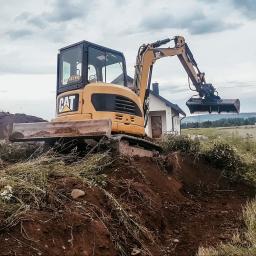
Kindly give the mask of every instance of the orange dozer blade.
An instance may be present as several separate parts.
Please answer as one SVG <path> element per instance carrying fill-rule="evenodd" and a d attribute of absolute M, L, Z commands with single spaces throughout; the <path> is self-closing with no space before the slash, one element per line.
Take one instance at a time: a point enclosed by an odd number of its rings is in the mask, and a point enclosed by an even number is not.
<path fill-rule="evenodd" d="M 186 103 L 186 104 L 190 111 L 190 113 L 208 112 L 210 113 L 215 112 L 220 113 L 224 112 L 231 113 L 239 113 L 240 111 L 240 103 L 239 99 L 220 99 L 211 101 L 200 98 L 190 98 Z"/>
<path fill-rule="evenodd" d="M 9 140 L 13 142 L 32 141 L 46 141 L 51 139 L 70 138 L 90 138 L 107 136 L 108 138 L 111 134 L 112 123 L 110 119 L 106 119 L 104 120 L 92 120 L 80 121 L 58 122 L 50 122 L 28 123 L 14 123 L 12 132 L 10 136 L 9 135 Z"/>

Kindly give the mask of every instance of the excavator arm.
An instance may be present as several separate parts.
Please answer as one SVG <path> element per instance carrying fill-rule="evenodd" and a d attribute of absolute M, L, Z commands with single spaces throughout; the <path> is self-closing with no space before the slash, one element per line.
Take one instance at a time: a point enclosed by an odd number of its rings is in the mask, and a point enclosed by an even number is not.
<path fill-rule="evenodd" d="M 221 99 L 213 85 L 209 83 L 206 83 L 205 77 L 205 73 L 200 71 L 191 51 L 186 43 L 184 38 L 180 36 L 177 36 L 172 39 L 168 38 L 157 42 L 141 46 L 139 49 L 136 61 L 134 83 L 134 89 L 144 104 L 144 113 L 146 114 L 148 106 L 148 99 L 152 72 L 154 63 L 160 58 L 167 57 L 177 56 L 193 84 L 196 89 L 189 88 L 198 93 L 198 97 L 192 97 L 186 103 L 191 113 L 198 112 L 219 112 L 217 113 L 226 112 L 233 112 L 238 113 L 240 108 L 240 103 L 238 99 Z M 171 41 L 174 41 L 175 45 L 174 47 L 161 48 L 159 47 Z"/>

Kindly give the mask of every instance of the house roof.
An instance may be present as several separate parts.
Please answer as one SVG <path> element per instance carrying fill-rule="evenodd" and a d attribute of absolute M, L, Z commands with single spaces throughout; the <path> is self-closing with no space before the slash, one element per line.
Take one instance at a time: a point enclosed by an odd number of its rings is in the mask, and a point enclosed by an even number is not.
<path fill-rule="evenodd" d="M 154 93 L 151 89 L 150 92 L 150 94 L 154 95 L 156 97 L 162 101 L 169 107 L 173 109 L 177 112 L 184 116 L 186 116 L 186 113 L 176 104 L 172 103 L 163 97 L 158 94 Z"/>
<path fill-rule="evenodd" d="M 154 95 L 156 97 L 162 101 L 169 107 L 173 109 L 180 114 L 184 116 L 186 116 L 186 113 L 176 104 L 172 103 L 158 94 L 154 93 L 153 90 L 150 90 L 150 94 Z M 133 78 L 131 78 L 128 74 L 127 76 L 127 82 L 133 83 Z"/>

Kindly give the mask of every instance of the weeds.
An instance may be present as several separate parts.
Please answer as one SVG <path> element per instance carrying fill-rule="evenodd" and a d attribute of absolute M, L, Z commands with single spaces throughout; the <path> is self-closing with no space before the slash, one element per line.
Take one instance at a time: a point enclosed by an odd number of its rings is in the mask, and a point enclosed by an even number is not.
<path fill-rule="evenodd" d="M 115 217 L 120 225 L 121 223 L 125 228 L 128 234 L 123 235 L 124 237 L 119 233 L 114 235 L 113 236 L 117 242 L 117 247 L 119 251 L 124 252 L 120 255 L 130 255 L 125 252 L 124 245 L 128 246 L 122 242 L 126 240 L 127 239 L 127 235 L 131 236 L 140 246 L 142 255 L 145 255 L 152 256 L 152 255 L 144 243 L 144 239 L 146 239 L 152 243 L 155 243 L 155 239 L 152 234 L 147 228 L 143 226 L 138 222 L 127 212 L 122 204 L 116 199 L 114 195 L 104 189 L 101 191 L 103 191 L 105 195 L 108 199 L 110 203 L 112 208 L 115 212 Z"/>
<path fill-rule="evenodd" d="M 197 154 L 200 150 L 200 144 L 198 141 L 194 141 L 192 140 L 187 136 L 178 136 L 168 135 L 170 136 L 166 136 L 165 140 L 163 141 L 162 145 L 164 152 L 176 151 L 180 151 L 180 152 L 192 155 L 197 155 Z"/>
<path fill-rule="evenodd" d="M 111 163 L 110 158 L 105 154 L 95 154 L 82 159 L 76 163 L 66 164 L 65 161 L 68 157 L 65 157 L 54 155 L 47 153 L 38 158 L 24 162 L 11 165 L 2 171 L 0 181 L 0 213 L 3 212 L 5 216 L 4 223 L 0 223 L 0 226 L 4 227 L 12 225 L 18 222 L 20 215 L 30 209 L 37 209 L 39 210 L 46 207 L 50 208 L 54 208 L 55 204 L 60 205 L 64 204 L 63 198 L 60 194 L 53 192 L 54 188 L 51 184 L 51 177 L 74 177 L 82 182 L 90 185 L 91 186 L 104 186 L 106 183 L 106 177 L 101 173 L 103 169 Z"/>
<path fill-rule="evenodd" d="M 237 180 L 241 178 L 242 176 L 246 171 L 246 169 L 247 165 L 243 162 L 241 158 L 237 152 L 234 147 L 233 147 L 228 144 L 220 142 L 215 142 L 212 147 L 207 150 L 208 151 L 203 152 L 203 156 L 206 161 L 211 165 L 221 170 L 222 170 L 223 177 L 224 176 L 232 180 Z"/>
<path fill-rule="evenodd" d="M 233 181 L 237 181 L 242 180 L 255 186 L 256 186 L 256 163 L 254 157 L 254 153 L 255 148 L 253 148 L 253 151 L 246 154 L 240 152 L 245 152 L 245 148 L 252 147 L 253 143 L 248 146 L 248 141 L 245 141 L 242 143 L 239 138 L 240 144 L 228 143 L 230 142 L 219 138 L 212 140 L 203 141 L 193 140 L 187 136 L 182 136 L 168 136 L 163 143 L 163 147 L 166 154 L 167 153 L 175 151 L 179 151 L 186 154 L 191 156 L 195 159 L 199 158 L 205 160 L 209 165 L 219 169 L 222 171 L 223 176 Z M 234 145 L 240 145 L 239 148 Z M 242 144 L 245 143 L 246 145 Z"/>

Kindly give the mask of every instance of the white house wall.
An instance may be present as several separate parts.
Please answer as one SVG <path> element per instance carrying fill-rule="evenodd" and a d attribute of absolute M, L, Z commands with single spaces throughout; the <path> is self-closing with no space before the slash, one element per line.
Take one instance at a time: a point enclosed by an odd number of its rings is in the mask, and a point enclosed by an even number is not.
<path fill-rule="evenodd" d="M 165 103 L 163 101 L 151 94 L 150 93 L 149 100 L 149 107 L 150 111 L 162 111 L 167 109 L 167 107 Z"/>
<path fill-rule="evenodd" d="M 167 133 L 169 131 L 173 131 L 173 127 L 172 116 L 172 112 L 173 112 L 171 108 L 166 106 L 166 121 L 167 119 L 166 123 L 167 129 L 166 128 Z"/>
<path fill-rule="evenodd" d="M 173 121 L 174 131 L 176 131 L 179 135 L 180 133 L 180 117 L 179 116 L 175 116 L 173 117 Z"/>

